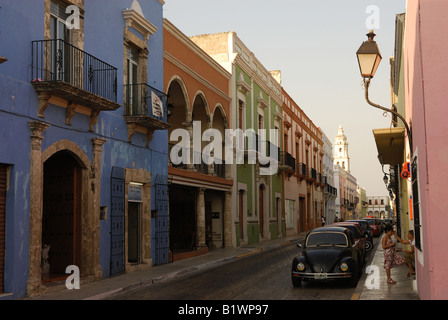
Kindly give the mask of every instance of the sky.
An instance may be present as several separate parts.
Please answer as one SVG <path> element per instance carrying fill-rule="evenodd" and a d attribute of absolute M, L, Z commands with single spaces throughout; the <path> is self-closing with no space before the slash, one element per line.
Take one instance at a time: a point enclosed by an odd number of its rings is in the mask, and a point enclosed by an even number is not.
<path fill-rule="evenodd" d="M 396 14 L 405 13 L 407 0 L 206 0 L 165 0 L 164 16 L 187 36 L 234 31 L 267 70 L 280 70 L 282 75 L 282 86 L 313 122 L 316 126 L 321 128 L 332 143 L 338 132 L 339 125 L 342 125 L 348 140 L 351 172 L 360 186 L 366 189 L 367 196 L 384 196 L 388 195 L 383 179 L 382 169 L 377 158 L 378 154 L 372 130 L 390 127 L 390 118 L 384 116 L 382 111 L 367 104 L 357 61 L 356 52 L 366 37 L 369 29 L 373 29 L 377 35 L 375 39 L 381 52 L 383 59 L 369 90 L 369 96 L 372 101 L 385 107 L 391 107 L 390 72 L 389 58 L 394 55 L 395 23 Z"/>

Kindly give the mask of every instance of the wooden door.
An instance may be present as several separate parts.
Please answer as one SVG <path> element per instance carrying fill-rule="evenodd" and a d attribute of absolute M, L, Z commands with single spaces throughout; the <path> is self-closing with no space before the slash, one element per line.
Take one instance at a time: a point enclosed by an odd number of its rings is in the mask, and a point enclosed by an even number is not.
<path fill-rule="evenodd" d="M 304 214 L 305 210 L 305 198 L 301 197 L 299 199 L 299 219 L 298 232 L 300 233 L 305 231 L 305 218 Z"/>
<path fill-rule="evenodd" d="M 240 235 L 240 239 L 244 239 L 244 222 L 243 218 L 244 202 L 244 192 L 245 191 L 241 190 L 239 192 L 239 217 Z"/>
<path fill-rule="evenodd" d="M 6 180 L 7 182 L 6 175 L 6 165 L 0 165 L 0 293 L 4 293 L 4 274 L 5 252 L 5 236 L 6 214 Z"/>
<path fill-rule="evenodd" d="M 111 242 L 110 271 L 110 275 L 112 276 L 120 274 L 125 271 L 125 264 L 124 260 L 125 250 L 125 189 L 124 168 L 112 167 L 111 184 L 111 207 L 110 214 L 111 236 L 110 238 Z"/>
<path fill-rule="evenodd" d="M 260 186 L 259 189 L 259 217 L 260 231 L 260 235 L 263 239 L 264 235 L 264 194 L 264 190 L 263 186 Z"/>
<path fill-rule="evenodd" d="M 207 201 L 206 203 L 205 201 L 205 218 L 206 238 L 206 244 L 209 248 L 212 243 L 213 241 L 212 237 L 213 233 L 213 229 L 212 210 L 212 203 Z"/>
<path fill-rule="evenodd" d="M 42 245 L 50 245 L 49 257 L 50 269 L 50 274 L 65 274 L 66 266 L 73 265 L 80 266 L 80 252 L 81 216 L 80 212 L 81 200 L 81 169 L 73 157 L 67 153 L 61 152 L 48 159 L 44 165 L 44 182 L 42 232 Z"/>

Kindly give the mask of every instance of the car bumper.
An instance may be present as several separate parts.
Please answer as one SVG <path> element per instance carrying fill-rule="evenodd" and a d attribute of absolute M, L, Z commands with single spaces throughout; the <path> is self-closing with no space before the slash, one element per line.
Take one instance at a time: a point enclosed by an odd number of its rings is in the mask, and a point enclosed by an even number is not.
<path fill-rule="evenodd" d="M 296 271 L 292 272 L 292 276 L 295 277 L 303 279 L 316 280 L 326 280 L 341 279 L 345 279 L 353 277 L 351 272 L 337 273 L 324 273 L 326 274 L 319 273 L 315 273 L 295 272 Z"/>

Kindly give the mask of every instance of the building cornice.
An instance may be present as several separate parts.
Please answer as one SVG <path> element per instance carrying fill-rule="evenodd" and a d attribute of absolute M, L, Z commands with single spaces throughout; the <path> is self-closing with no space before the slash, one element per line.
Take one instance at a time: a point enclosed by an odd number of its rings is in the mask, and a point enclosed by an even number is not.
<path fill-rule="evenodd" d="M 178 68 L 186 73 L 192 77 L 206 87 L 211 90 L 222 98 L 229 102 L 233 99 L 230 97 L 215 86 L 196 72 L 190 68 L 171 54 L 168 52 L 164 51 L 164 58 L 173 64 Z"/>
<path fill-rule="evenodd" d="M 165 18 L 163 21 L 163 28 L 172 35 L 190 50 L 199 57 L 212 67 L 224 77 L 230 80 L 232 76 L 226 69 L 208 54 L 197 45 L 188 37 L 178 29 L 175 25 Z"/>
<path fill-rule="evenodd" d="M 234 51 L 229 54 L 234 54 L 235 58 L 233 62 L 245 71 L 252 79 L 259 86 L 270 95 L 280 107 L 282 103 L 281 98 L 282 92 L 281 85 L 263 65 L 257 58 L 253 52 L 252 53 L 234 31 L 231 33 L 232 39 L 232 48 L 229 49 Z"/>

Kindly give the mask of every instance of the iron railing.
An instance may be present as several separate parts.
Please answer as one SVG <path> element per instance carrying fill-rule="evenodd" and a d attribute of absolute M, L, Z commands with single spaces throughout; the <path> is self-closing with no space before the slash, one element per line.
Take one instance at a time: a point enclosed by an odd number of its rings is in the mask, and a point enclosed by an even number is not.
<path fill-rule="evenodd" d="M 286 152 L 282 151 L 284 152 L 281 152 L 281 164 L 289 167 L 294 171 L 296 171 L 296 160 L 290 153 Z"/>
<path fill-rule="evenodd" d="M 91 55 L 61 39 L 55 40 L 46 40 L 32 41 L 32 83 L 45 82 L 62 82 L 67 83 L 74 87 L 102 97 L 112 101 L 117 102 L 117 69 L 109 64 Z"/>
<path fill-rule="evenodd" d="M 166 95 L 158 90 L 144 83 L 142 84 L 135 84 L 125 85 L 124 114 L 126 116 L 149 116 L 161 121 L 165 121 L 166 117 Z"/>
<path fill-rule="evenodd" d="M 316 169 L 312 168 L 310 170 L 310 177 L 315 180 L 317 181 L 317 173 Z"/>
<path fill-rule="evenodd" d="M 217 177 L 224 178 L 225 178 L 226 170 L 226 165 L 224 161 L 220 161 L 223 163 L 215 163 L 214 166 L 214 171 L 217 176 Z"/>
<path fill-rule="evenodd" d="M 300 163 L 300 165 L 298 167 L 298 174 L 306 177 L 307 175 L 307 167 L 305 163 Z"/>

